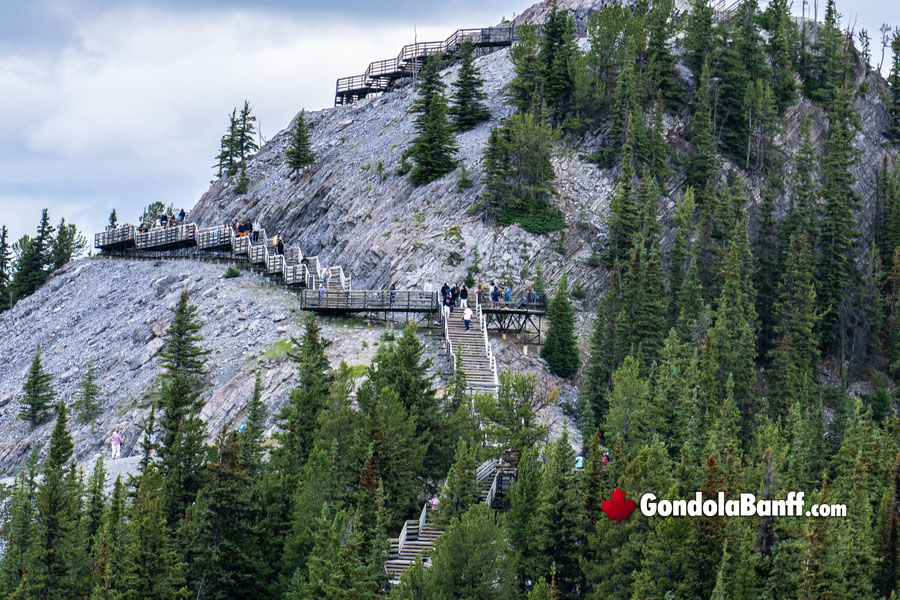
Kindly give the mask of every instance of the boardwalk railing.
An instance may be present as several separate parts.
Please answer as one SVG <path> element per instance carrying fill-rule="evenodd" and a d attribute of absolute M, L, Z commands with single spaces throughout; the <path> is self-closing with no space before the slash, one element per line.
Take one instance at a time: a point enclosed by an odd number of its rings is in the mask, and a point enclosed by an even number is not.
<path fill-rule="evenodd" d="M 403 46 L 398 55 L 394 58 L 371 62 L 364 73 L 360 75 L 338 78 L 336 84 L 335 105 L 348 104 L 365 97 L 369 94 L 387 91 L 395 80 L 413 76 L 423 65 L 428 57 L 438 54 L 456 55 L 463 41 L 469 39 L 479 48 L 508 46 L 518 40 L 518 28 L 512 23 L 495 27 L 466 29 L 459 29 L 443 41 L 419 42 Z M 536 26 L 539 32 L 541 26 Z"/>
<path fill-rule="evenodd" d="M 307 289 L 299 292 L 301 309 L 310 309 L 367 312 L 431 312 L 436 310 L 437 304 L 437 294 L 419 291 L 381 290 L 319 290 Z"/>
<path fill-rule="evenodd" d="M 114 228 L 109 228 L 103 232 L 95 234 L 95 247 L 112 246 L 133 242 L 135 238 L 136 227 L 131 225 Z"/>
<path fill-rule="evenodd" d="M 477 307 L 477 318 L 483 333 L 483 337 L 490 368 L 493 374 L 494 384 L 495 388 L 499 390 L 499 379 L 497 367 L 495 359 L 493 355 L 492 348 L 487 333 L 487 323 L 485 317 L 482 312 L 482 308 L 479 304 Z"/>

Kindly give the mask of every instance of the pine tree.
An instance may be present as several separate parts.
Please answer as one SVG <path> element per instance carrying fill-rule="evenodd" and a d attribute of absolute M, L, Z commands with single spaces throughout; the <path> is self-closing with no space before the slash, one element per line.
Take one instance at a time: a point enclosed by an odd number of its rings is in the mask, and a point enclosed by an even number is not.
<path fill-rule="evenodd" d="M 575 375 L 580 368 L 581 361 L 574 331 L 574 311 L 568 298 L 568 278 L 565 270 L 557 285 L 556 292 L 548 307 L 548 317 L 551 322 L 544 345 L 541 351 L 541 357 L 547 361 L 548 369 L 557 376 L 565 378 Z"/>
<path fill-rule="evenodd" d="M 210 481 L 199 493 L 192 515 L 190 549 L 192 556 L 190 570 L 197 575 L 191 578 L 192 586 L 199 597 L 215 599 L 254 597 L 264 581 L 262 551 L 265 541 L 261 538 L 257 527 L 260 509 L 254 494 L 253 480 L 244 463 L 240 437 L 236 432 L 226 433 L 222 432 L 217 440 L 218 458 L 207 466 L 211 473 Z"/>
<path fill-rule="evenodd" d="M 102 390 L 96 382 L 96 374 L 92 358 L 88 364 L 88 368 L 83 378 L 79 384 L 79 388 L 76 394 L 76 400 L 73 407 L 80 423 L 93 423 L 100 413 L 101 409 L 99 402 Z"/>
<path fill-rule="evenodd" d="M 50 223 L 47 209 L 43 209 L 41 219 L 37 229 L 37 234 L 34 238 L 24 237 L 19 243 L 18 254 L 13 275 L 9 287 L 9 292 L 12 303 L 33 293 L 48 277 L 53 263 L 52 258 L 53 238 L 54 228 Z"/>
<path fill-rule="evenodd" d="M 720 80 L 716 97 L 716 126 L 721 142 L 721 152 L 739 164 L 743 163 L 746 153 L 748 134 L 748 108 L 747 104 L 748 88 L 754 81 L 750 74 L 755 69 L 754 65 L 747 64 L 748 54 L 753 55 L 759 54 L 761 50 L 756 43 L 755 36 L 746 37 L 749 31 L 755 31 L 747 4 L 755 4 L 755 0 L 743 0 L 738 10 L 739 22 L 728 21 L 720 29 L 718 42 L 719 48 L 713 68 L 713 75 Z"/>
<path fill-rule="evenodd" d="M 50 408 L 55 400 L 55 392 L 52 385 L 53 378 L 51 374 L 46 372 L 42 366 L 40 345 L 38 345 L 25 382 L 23 386 L 23 396 L 21 402 L 22 406 L 18 414 L 19 419 L 28 421 L 33 426 L 40 425 L 49 418 Z"/>
<path fill-rule="evenodd" d="M 688 15 L 688 19 L 683 43 L 686 50 L 685 62 L 691 70 L 698 85 L 702 85 L 704 80 L 709 78 L 702 75 L 702 71 L 707 60 L 712 55 L 714 46 L 713 33 L 713 20 L 714 10 L 706 0 L 693 0 Z"/>
<path fill-rule="evenodd" d="M 173 321 L 163 338 L 165 343 L 159 355 L 162 372 L 159 376 L 158 401 L 164 412 L 160 420 L 161 443 L 159 449 L 160 471 L 166 522 L 177 523 L 183 518 L 185 510 L 194 500 L 205 479 L 203 470 L 204 454 L 205 423 L 201 417 L 204 368 L 203 358 L 208 352 L 199 345 L 203 338 L 198 335 L 203 323 L 197 319 L 197 308 L 189 303 L 189 292 L 185 287 L 173 312 Z"/>
<path fill-rule="evenodd" d="M 0 560 L 0 596 L 7 597 L 13 594 L 19 586 L 29 567 L 29 559 L 33 554 L 37 531 L 35 496 L 37 492 L 38 460 L 37 448 L 29 456 L 25 465 L 15 478 L 13 486 L 5 495 L 5 517 L 0 523 L 0 534 L 5 544 L 3 556 Z"/>
<path fill-rule="evenodd" d="M 538 388 L 536 377 L 532 374 L 523 374 L 503 371 L 499 373 L 500 385 L 496 398 L 492 395 L 481 395 L 476 398 L 476 406 L 484 424 L 484 428 L 488 439 L 497 442 L 505 451 L 505 455 L 515 467 L 526 450 L 544 441 L 549 428 L 538 419 L 539 412 L 556 401 L 556 394 L 543 394 Z"/>
<path fill-rule="evenodd" d="M 162 487 L 163 481 L 158 471 L 152 466 L 141 478 L 134 502 L 129 511 L 129 517 L 124 532 L 122 573 L 118 586 L 123 600 L 164 600 L 173 599 L 186 600 L 189 596 L 185 583 L 184 564 L 180 562 L 163 510 L 165 501 Z"/>
<path fill-rule="evenodd" d="M 649 38 L 647 42 L 648 78 L 648 88 L 647 93 L 652 97 L 658 94 L 664 101 L 666 106 L 675 109 L 680 108 L 683 100 L 683 93 L 678 80 L 678 75 L 676 67 L 676 60 L 669 46 L 669 40 L 672 36 L 674 9 L 674 0 L 666 0 L 652 5 L 647 16 Z"/>
<path fill-rule="evenodd" d="M 657 248 L 640 240 L 633 246 L 627 271 L 623 277 L 623 304 L 627 309 L 629 317 L 624 323 L 623 342 L 632 354 L 648 367 L 654 361 L 666 335 L 667 322 L 664 273 Z"/>
<path fill-rule="evenodd" d="M 779 227 L 775 217 L 775 183 L 770 179 L 766 187 L 762 192 L 762 198 L 756 218 L 756 237 L 753 243 L 753 253 L 756 263 L 756 269 L 753 274 L 753 281 L 756 292 L 756 310 L 759 320 L 758 350 L 761 357 L 765 357 L 771 348 L 774 340 L 774 327 L 775 323 L 774 306 L 777 300 L 780 258 L 779 253 Z"/>
<path fill-rule="evenodd" d="M 892 142 L 896 143 L 900 142 L 900 32 L 895 31 L 891 42 L 892 54 L 892 64 L 888 81 L 890 96 L 888 108 L 890 117 L 888 122 L 886 135 Z"/>
<path fill-rule="evenodd" d="M 608 398 L 609 408 L 603 425 L 604 439 L 611 440 L 619 436 L 623 440 L 626 453 L 635 454 L 651 436 L 648 407 L 650 400 L 650 389 L 648 383 L 640 374 L 640 363 L 631 355 L 625 357 L 622 365 L 612 375 L 612 381 Z"/>
<path fill-rule="evenodd" d="M 59 225 L 55 228 L 56 236 L 52 241 L 49 259 L 51 272 L 62 267 L 74 257 L 81 253 L 87 246 L 87 242 L 79 232 L 74 224 L 66 224 L 64 219 L 61 219 Z"/>
<path fill-rule="evenodd" d="M 826 0 L 824 22 L 817 30 L 818 35 L 815 43 L 816 59 L 814 77 L 804 78 L 804 95 L 824 106 L 829 113 L 833 110 L 832 106 L 841 94 L 842 88 L 850 84 L 848 80 L 851 64 L 846 50 L 847 40 L 844 34 L 839 27 L 841 16 L 837 12 L 835 0 Z"/>
<path fill-rule="evenodd" d="M 309 130 L 306 120 L 306 115 L 305 110 L 301 110 L 295 121 L 291 136 L 291 145 L 285 152 L 286 162 L 288 167 L 296 172 L 298 172 L 305 167 L 315 163 L 315 155 L 312 150 Z"/>
<path fill-rule="evenodd" d="M 227 131 L 220 141 L 220 148 L 219 153 L 216 158 L 217 179 L 224 175 L 232 176 L 238 173 L 237 169 L 238 161 L 235 149 L 235 143 L 238 131 L 238 126 L 237 109 L 235 108 L 229 116 L 229 126 Z M 156 217 L 152 213 L 150 217 Z"/>
<path fill-rule="evenodd" d="M 124 571 L 124 489 L 118 476 L 114 483 L 112 496 L 104 514 L 103 523 L 93 547 L 92 590 L 91 600 L 102 600 L 113 599 L 117 600 L 121 598 L 121 578 Z"/>
<path fill-rule="evenodd" d="M 517 479 L 508 493 L 510 507 L 506 515 L 506 528 L 510 545 L 510 560 L 517 579 L 522 585 L 527 577 L 533 577 L 538 571 L 537 561 L 541 560 L 537 543 L 537 511 L 540 503 L 539 496 L 541 476 L 543 465 L 538 459 L 539 451 L 538 447 L 524 451 L 517 468 Z"/>
<path fill-rule="evenodd" d="M 513 597 L 509 595 L 507 570 L 505 560 L 508 544 L 495 512 L 482 503 L 474 506 L 459 519 L 455 519 L 438 541 L 432 556 L 433 569 L 429 572 L 433 589 L 437 592 L 434 598 L 477 598 L 485 600 L 496 600 Z"/>
<path fill-rule="evenodd" d="M 634 238 L 639 229 L 640 212 L 634 192 L 634 184 L 635 172 L 633 165 L 633 155 L 635 136 L 632 117 L 629 116 L 625 143 L 622 149 L 623 157 L 617 187 L 610 204 L 610 213 L 608 222 L 607 247 L 604 253 L 604 260 L 609 268 L 617 262 L 627 259 L 629 251 L 634 243 Z"/>
<path fill-rule="evenodd" d="M 554 115 L 554 121 L 560 124 L 571 109 L 571 99 L 574 88 L 571 73 L 571 69 L 576 55 L 580 54 L 575 41 L 575 20 L 569 9 L 560 9 L 554 0 L 546 20 L 542 26 L 540 45 L 540 58 L 543 63 L 545 101 Z"/>
<path fill-rule="evenodd" d="M 788 241 L 796 233 L 801 235 L 805 234 L 812 240 L 817 239 L 816 188 L 814 177 L 818 166 L 811 140 L 811 115 L 807 112 L 802 117 L 800 126 L 801 144 L 794 158 L 794 171 L 791 184 L 790 202 L 787 215 L 782 226 L 783 248 L 786 249 Z"/>
<path fill-rule="evenodd" d="M 362 542 L 361 535 L 353 525 L 347 511 L 339 511 L 332 521 L 324 510 L 322 515 L 318 520 L 318 529 L 315 535 L 315 546 L 310 558 L 308 578 L 298 582 L 292 588 L 289 598 L 293 600 L 312 598 L 320 598 L 324 600 L 337 600 L 347 598 L 368 598 L 374 595 L 374 590 L 367 576 L 366 569 L 360 550 Z"/>
<path fill-rule="evenodd" d="M 264 450 L 262 446 L 264 440 L 265 422 L 267 415 L 267 410 L 261 399 L 263 389 L 261 377 L 261 372 L 257 370 L 255 377 L 253 393 L 245 411 L 245 420 L 246 428 L 241 432 L 242 436 L 241 448 L 243 455 L 243 463 L 252 477 L 257 477 L 262 474 Z"/>
<path fill-rule="evenodd" d="M 490 110 L 483 103 L 487 96 L 483 89 L 484 81 L 480 76 L 480 72 L 474 63 L 474 55 L 475 45 L 471 38 L 467 38 L 461 43 L 459 51 L 461 63 L 456 80 L 453 84 L 453 92 L 449 114 L 452 119 L 455 131 L 462 132 L 470 130 L 479 124 L 490 119 Z"/>
<path fill-rule="evenodd" d="M 79 561 L 85 558 L 78 550 L 77 528 L 80 505 L 80 487 L 75 469 L 67 467 L 73 451 L 73 441 L 67 429 L 67 417 L 65 405 L 61 402 L 57 408 L 57 421 L 50 440 L 50 446 L 42 471 L 43 478 L 38 486 L 35 504 L 36 508 L 36 527 L 33 553 L 30 557 L 29 576 L 32 596 L 36 598 L 59 599 L 74 598 L 78 588 L 76 576 Z"/>
<path fill-rule="evenodd" d="M 10 285 L 12 274 L 12 256 L 10 250 L 10 245 L 8 239 L 8 228 L 3 224 L 0 228 L 0 312 L 11 307 L 10 294 L 11 292 Z"/>
<path fill-rule="evenodd" d="M 417 136 L 410 147 L 409 154 L 415 164 L 410 173 L 410 180 L 417 185 L 425 185 L 453 171 L 457 165 L 454 156 L 458 148 L 447 119 L 447 101 L 442 91 L 436 93 L 428 103 L 429 111 L 417 117 L 416 126 Z"/>
<path fill-rule="evenodd" d="M 767 10 L 769 15 L 769 36 L 767 49 L 772 66 L 773 78 L 773 91 L 777 103 L 778 113 L 782 112 L 796 101 L 797 95 L 795 77 L 793 68 L 792 25 L 789 5 L 787 0 L 773 0 L 769 5 Z"/>
<path fill-rule="evenodd" d="M 116 228 L 118 224 L 117 217 L 116 209 L 114 208 L 113 208 L 109 216 L 109 220 L 108 225 L 112 228 Z"/>
<path fill-rule="evenodd" d="M 882 166 L 877 175 L 877 186 L 879 206 L 881 215 L 881 223 L 875 237 L 875 242 L 879 255 L 886 261 L 888 257 L 892 256 L 894 248 L 900 245 L 900 172 L 895 165 L 892 169 L 887 155 L 882 160 Z"/>
<path fill-rule="evenodd" d="M 700 191 L 705 189 L 710 183 L 717 169 L 716 162 L 716 142 L 713 133 L 713 125 L 709 84 L 710 74 L 708 62 L 704 62 L 700 72 L 698 88 L 694 103 L 694 111 L 689 127 L 689 136 L 691 143 L 691 150 L 688 165 L 686 169 L 688 182 L 696 190 Z"/>
<path fill-rule="evenodd" d="M 235 156 L 241 165 L 244 165 L 246 159 L 260 148 L 254 139 L 256 134 L 255 125 L 257 117 L 251 114 L 251 109 L 247 100 L 246 99 L 236 121 L 237 129 L 234 151 Z"/>
<path fill-rule="evenodd" d="M 820 323 L 823 346 L 827 347 L 837 339 L 837 327 L 842 311 L 841 306 L 845 291 L 850 279 L 852 266 L 851 249 L 856 234 L 854 212 L 858 204 L 858 195 L 853 188 L 855 181 L 851 169 L 856 162 L 853 141 L 857 121 L 851 105 L 850 90 L 844 86 L 834 101 L 834 108 L 830 115 L 830 123 L 822 161 L 823 175 L 820 193 L 823 201 L 821 208 L 819 251 L 816 277 L 819 284 L 817 292 L 822 319 Z"/>
<path fill-rule="evenodd" d="M 544 94 L 544 65 L 539 55 L 540 40 L 533 25 L 525 24 L 517 28 L 518 42 L 510 49 L 510 57 L 514 67 L 515 76 L 510 83 L 508 94 L 509 102 L 520 112 L 527 112 L 531 111 L 536 102 L 539 107 Z"/>
<path fill-rule="evenodd" d="M 439 517 L 439 525 L 448 525 L 452 518 L 460 516 L 479 499 L 480 491 L 476 478 L 477 459 L 475 446 L 470 449 L 465 439 L 460 439 L 457 443 L 455 459 L 448 474 L 445 486 L 441 493 Z"/>

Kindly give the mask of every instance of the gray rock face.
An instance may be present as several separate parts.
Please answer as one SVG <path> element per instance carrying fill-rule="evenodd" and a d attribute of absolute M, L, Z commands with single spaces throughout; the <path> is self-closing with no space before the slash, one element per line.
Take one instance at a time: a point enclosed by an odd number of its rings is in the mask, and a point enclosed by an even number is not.
<path fill-rule="evenodd" d="M 211 352 L 206 358 L 208 388 L 202 413 L 211 439 L 224 427 L 236 428 L 243 422 L 245 404 L 252 394 L 256 369 L 261 371 L 265 388 L 263 399 L 269 410 L 269 434 L 273 429 L 276 414 L 296 384 L 296 367 L 285 354 L 291 337 L 300 338 L 303 317 L 292 294 L 247 271 L 235 279 L 222 279 L 226 265 L 185 260 L 160 262 L 96 259 L 77 259 L 59 271 L 33 295 L 0 315 L 3 342 L 0 346 L 0 475 L 14 472 L 34 447 L 44 451 L 53 427 L 52 421 L 34 428 L 17 418 L 22 387 L 37 345 L 41 345 L 44 368 L 53 375 L 56 393 L 70 408 L 89 359 L 93 359 L 103 395 L 102 413 L 94 430 L 69 418 L 77 459 L 84 462 L 109 449 L 109 438 L 116 427 L 124 433 L 123 457 L 139 453 L 140 436 L 152 402 L 156 377 L 160 370 L 156 359 L 182 289 L 186 286 L 204 324 L 202 346 Z M 324 336 L 334 342 L 327 350 L 333 363 L 369 364 L 384 328 L 368 326 L 359 321 L 320 319 Z"/>

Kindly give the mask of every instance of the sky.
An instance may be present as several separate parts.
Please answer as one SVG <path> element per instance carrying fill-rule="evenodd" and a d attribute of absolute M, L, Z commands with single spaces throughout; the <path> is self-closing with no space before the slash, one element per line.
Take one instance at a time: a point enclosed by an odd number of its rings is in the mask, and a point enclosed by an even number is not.
<path fill-rule="evenodd" d="M 287 126 L 299 109 L 315 110 L 332 106 L 335 78 L 363 73 L 369 61 L 393 57 L 406 42 L 444 39 L 457 28 L 489 26 L 525 10 L 532 0 L 447 0 L 427 3 L 420 0 L 318 2 L 293 0 L 0 0 L 0 127 L 0 223 L 9 226 L 11 240 L 33 233 L 44 207 L 55 224 L 61 217 L 76 223 L 90 241 L 105 224 L 111 209 L 116 207 L 120 222 L 136 220 L 145 205 L 157 200 L 189 210 L 207 188 L 214 174 L 212 165 L 231 110 L 248 99 L 265 139 Z M 879 58 L 878 29 L 882 22 L 900 25 L 900 2 L 888 0 L 838 0 L 844 24 L 870 30 L 876 63 Z"/>

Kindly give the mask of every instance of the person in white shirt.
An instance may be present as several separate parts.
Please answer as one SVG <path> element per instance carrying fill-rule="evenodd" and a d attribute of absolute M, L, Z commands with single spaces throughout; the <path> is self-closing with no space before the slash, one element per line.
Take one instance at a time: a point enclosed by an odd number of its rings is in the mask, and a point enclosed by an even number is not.
<path fill-rule="evenodd" d="M 466 332 L 470 330 L 470 324 L 473 314 L 472 309 L 467 306 L 466 307 L 463 312 L 463 316 L 462 316 L 464 323 Z"/>

